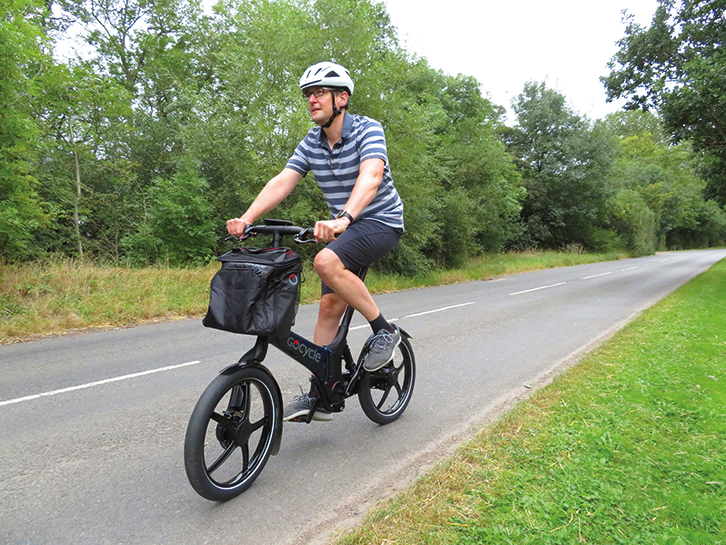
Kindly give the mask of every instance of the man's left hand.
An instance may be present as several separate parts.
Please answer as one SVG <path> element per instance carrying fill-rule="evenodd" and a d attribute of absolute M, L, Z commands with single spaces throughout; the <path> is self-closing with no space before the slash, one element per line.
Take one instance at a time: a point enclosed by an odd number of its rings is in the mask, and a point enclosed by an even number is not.
<path fill-rule="evenodd" d="M 335 239 L 337 235 L 341 234 L 346 230 L 350 223 L 348 219 L 343 217 L 332 220 L 320 221 L 316 222 L 314 229 L 314 236 L 317 242 L 329 242 Z"/>

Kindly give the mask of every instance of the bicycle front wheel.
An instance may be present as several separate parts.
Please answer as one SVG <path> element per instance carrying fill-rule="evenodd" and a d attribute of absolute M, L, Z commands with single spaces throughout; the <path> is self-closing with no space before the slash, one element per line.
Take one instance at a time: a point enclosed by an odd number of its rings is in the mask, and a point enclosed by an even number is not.
<path fill-rule="evenodd" d="M 191 416 L 186 433 L 184 455 L 186 473 L 192 486 L 202 497 L 214 501 L 226 501 L 246 491 L 262 471 L 275 445 L 276 423 L 281 416 L 281 409 L 276 382 L 265 369 L 250 367 L 242 367 L 228 374 L 221 374 L 210 384 L 200 398 Z"/>
<path fill-rule="evenodd" d="M 362 375 L 358 393 L 359 401 L 364 412 L 369 419 L 379 424 L 387 424 L 397 419 L 402 415 L 411 399 L 416 375 L 414 354 L 410 343 L 407 337 L 403 336 L 391 362 L 377 371 L 373 372 L 364 371 Z"/>

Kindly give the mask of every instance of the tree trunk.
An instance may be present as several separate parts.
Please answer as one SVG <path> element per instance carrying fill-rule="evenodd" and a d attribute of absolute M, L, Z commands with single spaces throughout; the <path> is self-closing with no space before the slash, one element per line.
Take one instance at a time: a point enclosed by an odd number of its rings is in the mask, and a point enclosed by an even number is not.
<path fill-rule="evenodd" d="M 74 202 L 74 228 L 76 236 L 78 253 L 80 257 L 83 257 L 83 251 L 79 220 L 79 207 L 81 196 L 81 189 L 80 168 L 77 150 L 75 148 L 75 141 L 73 133 L 72 123 L 70 120 L 69 122 L 71 141 L 73 148 L 73 153 L 75 161 L 76 175 L 76 198 Z"/>

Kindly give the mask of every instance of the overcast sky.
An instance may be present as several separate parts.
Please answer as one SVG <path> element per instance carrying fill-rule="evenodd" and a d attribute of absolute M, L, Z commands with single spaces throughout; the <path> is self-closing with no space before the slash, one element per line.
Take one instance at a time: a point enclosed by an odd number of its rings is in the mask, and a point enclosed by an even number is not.
<path fill-rule="evenodd" d="M 450 75 L 463 74 L 473 76 L 482 84 L 482 90 L 494 103 L 510 108 L 511 100 L 521 93 L 526 81 L 543 81 L 566 97 L 570 105 L 577 113 L 597 119 L 619 109 L 619 104 L 607 104 L 604 89 L 598 78 L 609 74 L 607 64 L 618 49 L 616 42 L 624 36 L 625 25 L 621 22 L 624 8 L 643 26 L 650 26 L 657 4 L 656 0 L 444 0 L 434 2 L 424 0 L 384 0 L 391 19 L 408 51 L 426 58 L 431 66 Z"/>

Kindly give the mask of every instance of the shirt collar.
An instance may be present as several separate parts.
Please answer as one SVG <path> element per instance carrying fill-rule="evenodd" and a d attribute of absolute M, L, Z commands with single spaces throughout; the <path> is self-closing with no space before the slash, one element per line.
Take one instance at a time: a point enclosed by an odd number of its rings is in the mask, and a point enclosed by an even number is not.
<path fill-rule="evenodd" d="M 344 120 L 343 127 L 341 133 L 341 140 L 345 140 L 349 137 L 352 132 L 353 128 L 353 115 L 346 110 L 344 110 L 341 114 L 342 116 L 344 111 Z M 322 145 L 327 145 L 327 138 L 324 131 L 322 127 L 318 127 L 319 133 L 319 140 Z"/>
<path fill-rule="evenodd" d="M 343 139 L 347 138 L 351 134 L 353 127 L 353 122 L 352 115 L 348 113 L 347 108 L 344 112 L 344 122 L 342 131 L 341 136 Z"/>

